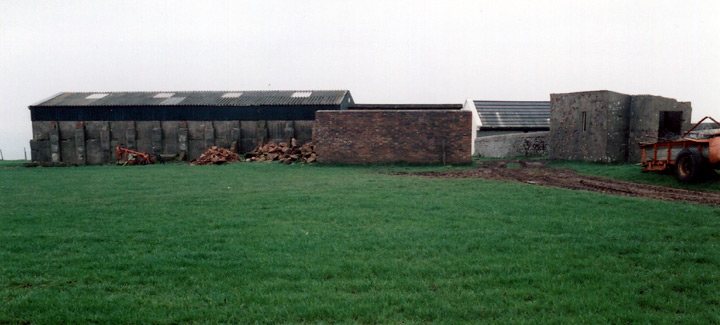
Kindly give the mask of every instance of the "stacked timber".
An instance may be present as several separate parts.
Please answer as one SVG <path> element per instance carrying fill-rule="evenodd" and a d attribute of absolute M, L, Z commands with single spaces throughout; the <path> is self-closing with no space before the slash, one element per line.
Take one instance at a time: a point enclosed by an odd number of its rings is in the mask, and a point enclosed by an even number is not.
<path fill-rule="evenodd" d="M 189 165 L 214 165 L 228 163 L 237 162 L 241 161 L 239 155 L 227 149 L 218 147 L 216 146 L 212 146 L 205 151 L 200 157 L 192 161 Z"/>
<path fill-rule="evenodd" d="M 297 161 L 304 163 L 310 163 L 316 161 L 316 154 L 314 151 L 314 145 L 311 143 L 307 143 L 302 146 L 298 146 L 296 140 L 292 139 L 290 144 L 283 142 L 276 144 L 271 141 L 264 145 L 256 147 L 254 150 L 245 154 L 245 161 L 252 162 L 257 162 L 264 161 L 268 162 L 275 161 L 279 161 L 286 164 L 290 164 Z"/>

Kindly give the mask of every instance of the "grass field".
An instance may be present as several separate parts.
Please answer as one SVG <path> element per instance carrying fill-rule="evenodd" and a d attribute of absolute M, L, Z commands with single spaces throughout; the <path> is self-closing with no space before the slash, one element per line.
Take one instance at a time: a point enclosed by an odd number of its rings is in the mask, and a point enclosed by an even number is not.
<path fill-rule="evenodd" d="M 315 323 L 423 323 L 427 322 L 540 323 L 720 323 L 720 208 L 682 203 L 672 203 L 477 179 L 437 179 L 381 174 L 385 170 L 425 170 L 429 167 L 386 167 L 314 166 L 244 163 L 221 166 L 162 165 L 134 167 L 98 166 L 70 168 L 18 168 L 15 162 L 2 162 L 0 172 L 0 323 L 128 323 L 228 322 Z"/>

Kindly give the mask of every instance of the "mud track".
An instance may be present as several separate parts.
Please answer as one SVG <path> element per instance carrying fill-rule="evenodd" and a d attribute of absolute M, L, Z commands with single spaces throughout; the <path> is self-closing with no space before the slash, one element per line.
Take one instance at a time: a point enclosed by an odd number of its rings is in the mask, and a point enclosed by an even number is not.
<path fill-rule="evenodd" d="M 569 169 L 561 168 L 554 168 L 545 166 L 545 161 L 492 161 L 483 163 L 479 168 L 440 172 L 395 173 L 397 174 L 447 178 L 479 178 L 514 182 L 544 186 L 590 191 L 608 194 L 670 201 L 689 202 L 701 204 L 720 206 L 720 193 L 690 190 L 630 182 L 579 174 Z M 507 168 L 508 163 L 513 163 L 519 166 Z"/>

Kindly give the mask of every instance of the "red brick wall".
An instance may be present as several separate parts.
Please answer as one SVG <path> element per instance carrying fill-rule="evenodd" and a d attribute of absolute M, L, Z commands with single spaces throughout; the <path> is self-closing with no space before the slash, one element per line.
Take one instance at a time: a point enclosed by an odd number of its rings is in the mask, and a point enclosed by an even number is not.
<path fill-rule="evenodd" d="M 463 164 L 471 162 L 471 133 L 472 123 L 470 111 L 450 110 L 381 110 L 374 111 L 346 110 L 342 111 L 317 111 L 312 137 L 319 163 L 343 163 L 354 164 L 400 162 L 419 163 L 432 163 L 445 162 L 451 164 Z"/>

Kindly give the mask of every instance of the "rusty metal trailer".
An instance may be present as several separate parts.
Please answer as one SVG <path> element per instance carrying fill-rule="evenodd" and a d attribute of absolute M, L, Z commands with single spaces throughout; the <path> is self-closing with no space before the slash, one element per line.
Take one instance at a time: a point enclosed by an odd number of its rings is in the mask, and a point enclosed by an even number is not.
<path fill-rule="evenodd" d="M 708 132 L 701 132 L 693 131 L 704 121 L 709 118 L 720 127 L 720 123 L 710 117 L 704 117 L 677 140 L 652 143 L 640 143 L 642 154 L 641 159 L 642 171 L 672 171 L 680 182 L 696 182 L 706 179 L 713 174 L 715 169 L 720 169 L 720 129 L 715 129 Z"/>

